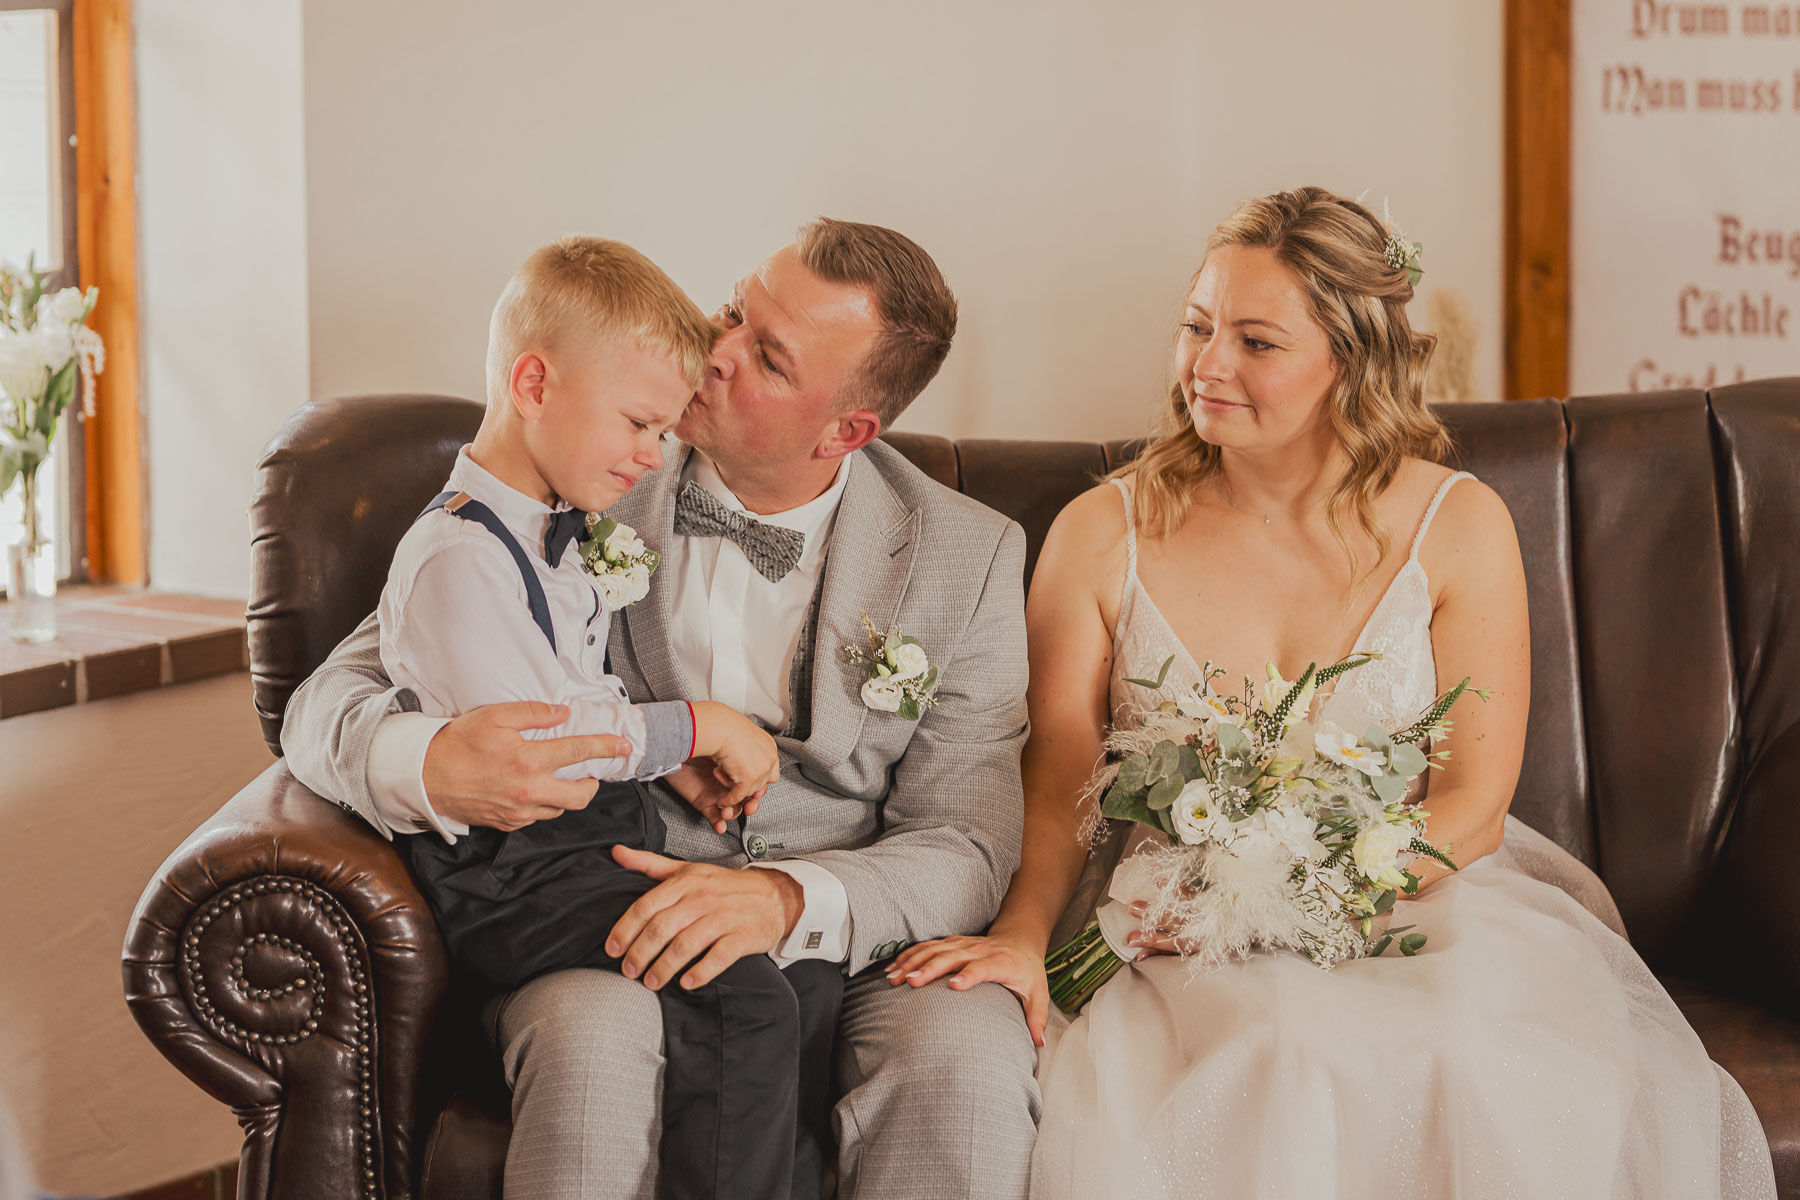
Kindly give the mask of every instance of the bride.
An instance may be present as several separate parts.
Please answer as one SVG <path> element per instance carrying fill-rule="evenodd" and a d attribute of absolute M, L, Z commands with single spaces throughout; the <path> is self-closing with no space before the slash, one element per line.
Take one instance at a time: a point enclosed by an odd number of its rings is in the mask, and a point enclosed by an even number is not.
<path fill-rule="evenodd" d="M 1774 1196 L 1769 1150 L 1754 1112 L 1629 945 L 1604 886 L 1575 859 L 1506 814 L 1523 758 L 1529 686 L 1527 591 L 1513 524 L 1500 497 L 1473 477 L 1438 465 L 1449 439 L 1421 399 L 1433 339 L 1408 325 L 1413 248 L 1360 205 L 1314 187 L 1246 201 L 1213 234 L 1186 301 L 1164 429 L 1141 458 L 1064 510 L 1047 538 L 1029 599 L 1031 735 L 1023 765 L 1027 802 L 1024 858 L 989 936 L 945 938 L 906 950 L 888 974 L 895 985 L 1000 983 L 1019 994 L 1038 1044 L 1044 1105 L 1031 1182 L 1034 1197 L 1631 1197 Z M 1131 935 L 1145 955 L 1111 979 L 1073 1022 L 1051 1014 L 1042 960 L 1087 860 L 1082 789 L 1100 756 L 1106 726 L 1135 722 L 1151 695 L 1131 682 L 1174 655 L 1170 684 L 1198 684 L 1208 660 L 1233 684 L 1273 664 L 1287 680 L 1358 650 L 1382 657 L 1339 681 L 1324 714 L 1344 728 L 1398 727 L 1465 675 L 1493 696 L 1459 704 L 1447 770 L 1432 773 L 1429 835 L 1463 870 L 1413 864 L 1426 886 L 1392 918 L 1429 936 L 1420 954 L 1352 960 L 1327 973 L 1295 954 L 1262 953 L 1196 977 L 1156 929 Z"/>

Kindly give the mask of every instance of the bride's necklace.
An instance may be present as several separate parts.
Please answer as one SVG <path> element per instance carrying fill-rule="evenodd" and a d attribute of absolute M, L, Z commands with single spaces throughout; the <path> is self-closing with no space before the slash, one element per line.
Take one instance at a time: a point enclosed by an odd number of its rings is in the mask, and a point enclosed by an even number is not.
<path fill-rule="evenodd" d="M 1221 494 L 1229 506 L 1242 513 L 1256 517 L 1260 517 L 1266 525 L 1272 524 L 1272 514 L 1256 512 L 1238 505 L 1232 497 L 1230 488 L 1228 483 L 1221 479 Z M 1320 506 L 1331 494 L 1327 492 L 1305 508 L 1295 515 L 1296 519 L 1309 513 Z"/>

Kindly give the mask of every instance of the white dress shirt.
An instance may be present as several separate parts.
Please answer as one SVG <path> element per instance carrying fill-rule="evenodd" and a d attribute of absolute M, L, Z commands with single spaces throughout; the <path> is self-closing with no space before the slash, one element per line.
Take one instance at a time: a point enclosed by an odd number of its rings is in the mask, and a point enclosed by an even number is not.
<path fill-rule="evenodd" d="M 466 446 L 460 453 L 446 486 L 485 505 L 520 545 L 548 604 L 555 649 L 532 617 L 520 566 L 502 540 L 482 523 L 439 509 L 419 518 L 400 541 L 378 608 L 382 665 L 394 683 L 414 692 L 426 717 L 448 718 L 485 703 L 533 699 L 570 706 L 570 718 L 554 728 L 526 732 L 532 738 L 612 732 L 632 741 L 628 757 L 594 759 L 560 768 L 563 779 L 654 779 L 678 767 L 693 751 L 693 717 L 686 702 L 633 705 L 619 680 L 604 671 L 610 617 L 572 542 L 553 569 L 542 554 L 552 509 L 508 486 L 473 461 Z M 425 806 L 426 824 L 451 840 L 468 830 L 440 817 Z"/>
<path fill-rule="evenodd" d="M 757 521 L 797 530 L 807 538 L 797 567 L 773 584 L 754 569 L 736 544 L 722 538 L 676 537 L 664 548 L 659 569 L 671 578 L 670 636 L 673 652 L 694 680 L 706 684 L 709 698 L 732 706 L 774 732 L 787 729 L 793 715 L 789 684 L 793 661 L 823 566 L 854 454 L 844 459 L 834 482 L 820 497 L 782 514 L 753 514 Z M 378 814 L 397 829 L 450 826 L 429 807 L 421 777 L 427 744 L 445 721 L 398 712 L 383 719 L 372 741 L 367 770 L 369 789 Z M 800 858 L 750 864 L 786 872 L 802 885 L 804 909 L 791 935 L 769 955 L 780 967 L 801 959 L 847 960 L 852 921 L 845 887 L 829 870 Z M 746 511 L 706 457 L 696 450 L 689 456 L 679 483 L 696 482 L 733 511 Z"/>

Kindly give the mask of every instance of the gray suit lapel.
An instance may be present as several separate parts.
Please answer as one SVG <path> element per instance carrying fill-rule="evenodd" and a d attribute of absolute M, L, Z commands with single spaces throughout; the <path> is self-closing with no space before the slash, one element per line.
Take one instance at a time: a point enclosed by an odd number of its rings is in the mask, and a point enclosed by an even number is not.
<path fill-rule="evenodd" d="M 645 697 L 633 696 L 633 700 L 699 700 L 708 694 L 675 657 L 669 630 L 673 574 L 661 568 L 652 574 L 649 591 L 643 600 L 624 609 L 616 620 L 626 648 L 652 695 Z M 676 537 L 673 529 L 675 501 L 690 448 L 685 446 L 608 512 L 635 529 L 648 546 L 665 554 L 674 548 Z"/>
<path fill-rule="evenodd" d="M 815 640 L 811 655 L 812 687 L 809 737 L 801 744 L 786 738 L 784 747 L 824 769 L 843 763 L 855 748 L 868 712 L 859 695 L 867 672 L 844 659 L 844 646 L 868 647 L 863 613 L 883 632 L 891 630 L 909 584 L 920 532 L 920 514 L 902 503 L 869 454 L 862 454 L 852 468 L 835 521 L 821 585 Z"/>

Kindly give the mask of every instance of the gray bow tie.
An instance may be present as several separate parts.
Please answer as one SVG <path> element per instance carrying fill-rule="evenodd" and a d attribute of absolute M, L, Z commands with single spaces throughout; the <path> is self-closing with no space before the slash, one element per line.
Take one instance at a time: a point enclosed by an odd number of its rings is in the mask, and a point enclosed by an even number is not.
<path fill-rule="evenodd" d="M 778 582 L 798 564 L 805 542 L 805 536 L 798 531 L 763 523 L 729 508 L 704 488 L 689 479 L 678 493 L 675 512 L 674 531 L 678 536 L 723 537 L 737 545 L 757 572 L 771 582 Z"/>

